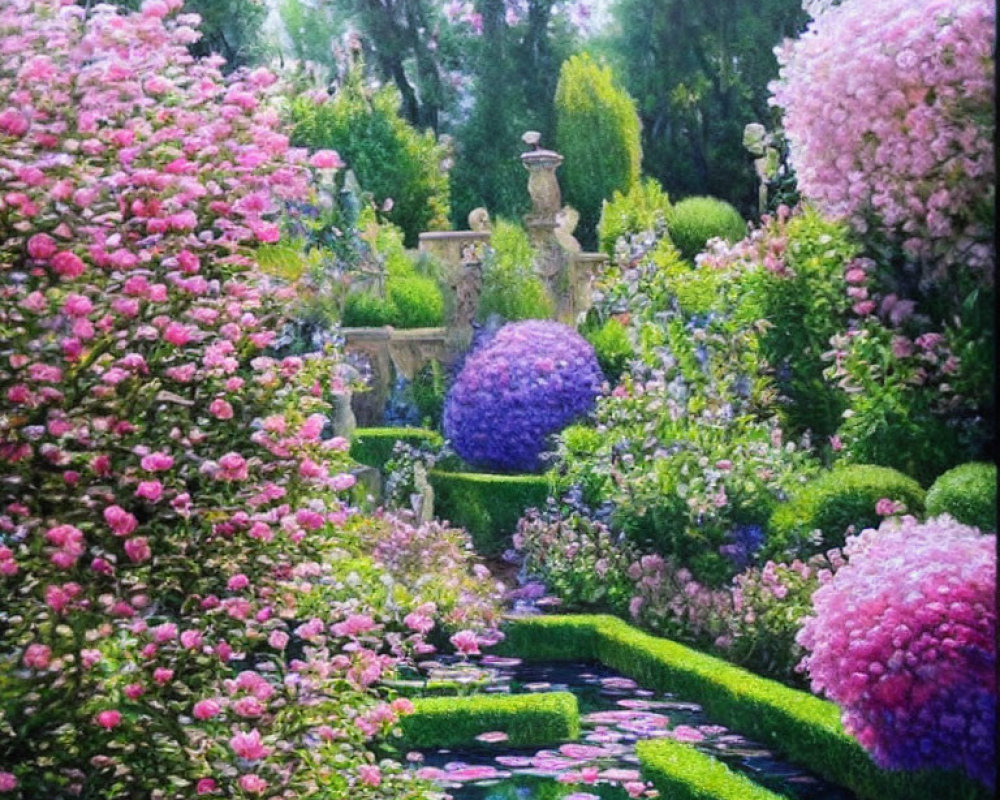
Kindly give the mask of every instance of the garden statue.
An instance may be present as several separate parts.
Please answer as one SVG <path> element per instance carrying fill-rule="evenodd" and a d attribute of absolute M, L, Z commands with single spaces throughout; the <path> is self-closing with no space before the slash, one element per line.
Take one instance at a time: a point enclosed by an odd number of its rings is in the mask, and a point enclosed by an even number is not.
<path fill-rule="evenodd" d="M 469 230 L 476 232 L 489 232 L 491 228 L 490 218 L 487 209 L 483 207 L 476 207 L 468 215 Z"/>
<path fill-rule="evenodd" d="M 759 181 L 758 196 L 758 212 L 762 215 L 768 210 L 768 185 L 778 177 L 780 162 L 780 152 L 774 145 L 774 136 L 768 133 L 763 125 L 759 123 L 750 123 L 744 127 L 743 146 L 754 157 L 754 167 Z"/>
<path fill-rule="evenodd" d="M 418 524 L 424 524 L 434 519 L 434 491 L 429 479 L 425 465 L 418 459 L 414 464 L 413 472 L 415 491 L 410 497 L 412 507 Z"/>

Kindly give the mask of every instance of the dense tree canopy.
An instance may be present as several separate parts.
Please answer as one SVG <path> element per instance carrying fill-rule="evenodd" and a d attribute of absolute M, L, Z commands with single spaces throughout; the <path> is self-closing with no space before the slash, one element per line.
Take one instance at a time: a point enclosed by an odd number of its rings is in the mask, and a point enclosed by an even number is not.
<path fill-rule="evenodd" d="M 773 49 L 786 37 L 795 35 L 807 21 L 799 0 L 718 0 L 708 3 L 692 3 L 681 0 L 617 0 L 614 10 L 620 31 L 608 41 L 620 61 L 622 77 L 628 90 L 637 100 L 643 124 L 644 169 L 662 181 L 672 197 L 706 193 L 729 200 L 747 214 L 753 209 L 755 184 L 749 160 L 741 147 L 743 126 L 751 122 L 771 123 L 773 111 L 767 105 L 767 83 L 779 73 Z"/>

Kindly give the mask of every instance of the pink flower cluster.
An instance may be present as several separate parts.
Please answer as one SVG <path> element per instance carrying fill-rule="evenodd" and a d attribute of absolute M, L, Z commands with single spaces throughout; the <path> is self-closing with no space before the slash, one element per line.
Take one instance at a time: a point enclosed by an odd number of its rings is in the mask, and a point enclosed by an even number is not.
<path fill-rule="evenodd" d="M 799 40 L 787 42 L 778 52 L 782 77 L 772 85 L 773 102 L 781 107 L 801 192 L 831 214 L 848 217 L 859 232 L 866 233 L 873 224 L 901 244 L 908 256 L 923 265 L 925 277 L 941 281 L 954 267 L 967 266 L 990 281 L 994 266 L 992 189 L 995 179 L 993 137 L 995 8 L 990 0 L 852 0 L 821 13 Z"/>
<path fill-rule="evenodd" d="M 961 767 L 984 784 L 995 785 L 994 738 L 996 711 L 996 539 L 944 516 L 921 523 L 910 517 L 886 520 L 878 530 L 869 529 L 849 539 L 844 549 L 849 562 L 813 595 L 814 615 L 806 620 L 797 640 L 810 652 L 803 662 L 816 692 L 824 692 L 842 707 L 844 725 L 882 766 L 906 769 Z"/>
<path fill-rule="evenodd" d="M 3 792 L 15 786 L 27 796 L 74 795 L 101 786 L 118 795 L 188 797 L 192 785 L 198 794 L 315 795 L 325 778 L 308 767 L 328 760 L 295 756 L 302 748 L 334 747 L 346 770 L 373 758 L 355 718 L 386 700 L 376 681 L 417 645 L 420 631 L 410 631 L 405 648 L 381 624 L 362 648 L 330 631 L 330 623 L 371 615 L 371 598 L 353 597 L 324 605 L 316 626 L 292 630 L 325 566 L 320 562 L 353 513 L 339 494 L 351 486 L 345 440 L 321 438 L 333 394 L 343 385 L 337 352 L 279 359 L 270 354 L 295 288 L 276 284 L 256 267 L 255 247 L 278 239 L 285 201 L 307 199 L 313 183 L 306 153 L 291 147 L 271 97 L 280 89 L 266 69 L 223 77 L 220 58 L 193 60 L 186 46 L 197 38 L 197 16 L 181 13 L 182 0 L 145 0 L 139 13 L 53 0 L 9 0 L 0 9 L 0 403 L 0 605 L 4 610 L 0 658 L 18 666 L 0 698 L 0 714 L 13 729 L 33 732 L 17 742 L 0 736 Z M 379 783 L 381 797 L 408 795 L 402 772 L 386 766 Z M 319 169 L 335 168 L 340 161 L 328 152 L 313 157 Z M 156 750 L 156 765 L 135 756 L 137 743 Z M 231 678 L 233 661 L 254 665 Z"/>

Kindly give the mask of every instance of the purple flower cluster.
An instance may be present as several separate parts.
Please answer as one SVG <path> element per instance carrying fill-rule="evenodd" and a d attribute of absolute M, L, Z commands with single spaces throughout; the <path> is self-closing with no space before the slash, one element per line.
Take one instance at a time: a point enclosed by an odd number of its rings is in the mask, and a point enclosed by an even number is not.
<path fill-rule="evenodd" d="M 775 103 L 784 109 L 784 120 L 801 192 L 827 212 L 848 217 L 862 234 L 872 221 L 898 241 L 910 256 L 928 266 L 928 277 L 939 278 L 947 267 L 967 266 L 990 279 L 993 271 L 991 191 L 995 178 L 992 113 L 994 98 L 993 59 L 995 12 L 990 0 L 851 0 L 820 15 L 803 36 L 780 50 L 781 79 L 772 86 Z"/>
<path fill-rule="evenodd" d="M 592 409 L 604 379 L 591 346 L 570 327 L 551 321 L 530 320 L 505 325 L 490 342 L 469 356 L 447 397 L 444 413 L 444 431 L 459 456 L 473 465 L 489 468 L 516 471 L 536 470 L 547 439 Z"/>
<path fill-rule="evenodd" d="M 995 640 L 996 618 L 996 538 L 943 516 L 921 524 L 911 517 L 892 519 L 849 539 L 844 551 L 849 562 L 812 596 L 815 616 L 808 618 L 796 640 L 810 652 L 803 662 L 810 675 L 813 691 L 823 691 L 843 708 L 843 724 L 883 767 L 908 769 L 961 767 L 977 780 L 995 786 L 993 754 L 996 708 Z"/>

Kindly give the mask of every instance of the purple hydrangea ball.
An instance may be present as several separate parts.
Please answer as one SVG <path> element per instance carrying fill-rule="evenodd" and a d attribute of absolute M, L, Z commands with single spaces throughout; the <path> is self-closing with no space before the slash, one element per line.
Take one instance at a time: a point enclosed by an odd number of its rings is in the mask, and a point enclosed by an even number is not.
<path fill-rule="evenodd" d="M 568 326 L 553 321 L 529 320 L 505 325 L 488 343 L 468 356 L 447 397 L 444 413 L 444 432 L 457 453 L 467 462 L 480 467 L 511 471 L 531 471 L 539 469 L 539 459 L 548 438 L 591 410 L 604 380 L 591 345 Z"/>

